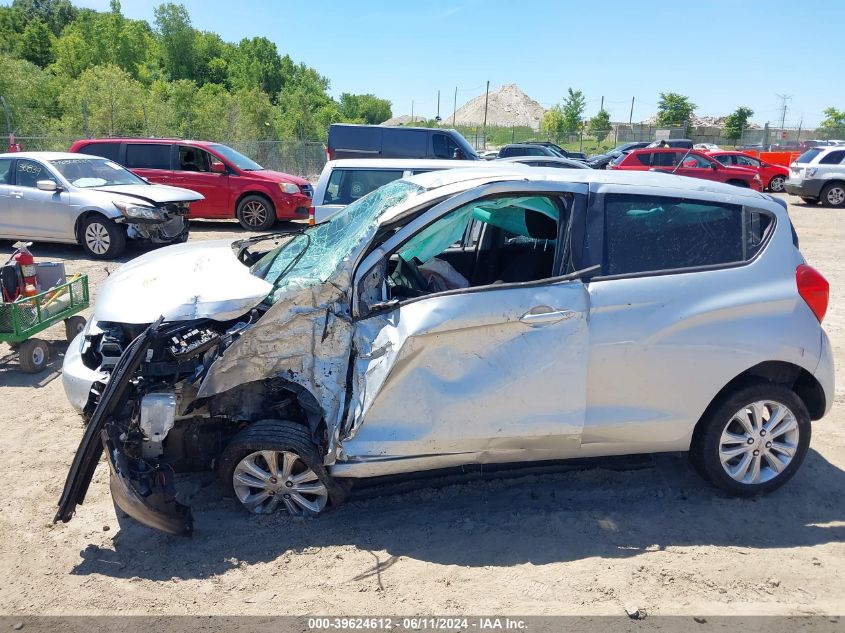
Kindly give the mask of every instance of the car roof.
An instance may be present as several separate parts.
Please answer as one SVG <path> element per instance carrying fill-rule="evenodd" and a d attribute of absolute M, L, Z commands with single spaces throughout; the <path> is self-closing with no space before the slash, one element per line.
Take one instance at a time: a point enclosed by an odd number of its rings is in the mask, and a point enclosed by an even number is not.
<path fill-rule="evenodd" d="M 327 162 L 325 166 L 334 169 L 346 168 L 371 169 L 415 169 L 419 168 L 438 169 L 452 169 L 464 166 L 474 167 L 489 164 L 489 161 L 436 159 L 403 159 L 369 158 L 367 159 L 340 159 Z"/>
<path fill-rule="evenodd" d="M 569 165 L 578 165 L 580 166 L 575 168 L 589 168 L 584 161 L 555 156 L 517 156 L 498 159 L 496 160 L 503 162 L 515 163 L 520 164 L 535 161 L 541 161 L 545 163 L 557 163 Z"/>
<path fill-rule="evenodd" d="M 541 143 L 527 142 L 520 142 L 518 143 L 511 143 L 504 146 L 499 150 L 509 147 L 519 146 L 520 147 L 532 147 L 545 148 L 549 146 Z"/>
<path fill-rule="evenodd" d="M 472 168 L 423 173 L 409 177 L 407 181 L 419 185 L 428 190 L 463 181 L 478 179 L 494 180 L 511 177 L 521 180 L 570 183 L 622 185 L 681 189 L 691 191 L 699 191 L 765 200 L 770 200 L 770 197 L 750 189 L 708 180 L 658 172 L 626 170 L 603 170 L 585 169 L 563 170 L 556 168 L 533 167 L 527 170 L 512 162 L 502 166 L 503 161 L 495 161 L 500 163 L 499 169 L 484 169 Z"/>
<path fill-rule="evenodd" d="M 177 138 L 149 137 L 108 137 L 104 138 L 80 139 L 73 144 L 81 143 L 88 144 L 111 143 L 125 142 L 140 143 L 179 143 L 190 144 L 200 146 L 217 145 L 222 144 L 215 141 L 194 140 Z"/>
<path fill-rule="evenodd" d="M 65 159 L 99 159 L 106 160 L 103 158 L 84 154 L 67 152 L 35 151 L 26 151 L 22 152 L 17 152 L 0 154 L 0 158 L 21 158 L 36 159 L 46 161 Z"/>

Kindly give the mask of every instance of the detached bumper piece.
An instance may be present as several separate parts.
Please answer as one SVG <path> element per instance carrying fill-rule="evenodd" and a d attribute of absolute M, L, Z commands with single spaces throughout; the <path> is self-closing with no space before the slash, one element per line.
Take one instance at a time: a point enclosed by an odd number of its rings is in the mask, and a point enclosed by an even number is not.
<path fill-rule="evenodd" d="M 111 490 L 116 504 L 124 512 L 144 525 L 176 535 L 191 535 L 194 521 L 189 508 L 175 501 L 172 474 L 170 470 L 156 466 L 147 467 L 142 471 L 137 461 L 125 456 L 118 448 L 121 444 L 120 430 L 114 419 L 116 414 L 123 410 L 131 391 L 131 382 L 152 343 L 156 340 L 168 336 L 168 328 L 161 328 L 161 319 L 150 326 L 129 345 L 114 367 L 98 404 L 92 415 L 69 471 L 53 522 L 69 522 L 78 506 L 83 503 L 102 451 L 106 450 L 111 471 Z"/>

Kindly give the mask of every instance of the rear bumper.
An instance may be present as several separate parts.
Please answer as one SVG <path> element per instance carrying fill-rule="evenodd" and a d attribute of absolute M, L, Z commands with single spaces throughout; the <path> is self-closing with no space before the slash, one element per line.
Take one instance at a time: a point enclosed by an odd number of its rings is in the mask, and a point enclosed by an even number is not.
<path fill-rule="evenodd" d="M 809 179 L 797 180 L 787 179 L 785 183 L 785 190 L 789 194 L 805 198 L 819 198 L 823 184 L 823 181 L 815 179 Z"/>
<path fill-rule="evenodd" d="M 827 415 L 831 409 L 833 405 L 835 394 L 835 372 L 832 348 L 828 336 L 823 330 L 821 336 L 821 342 L 820 359 L 814 374 L 819 383 L 822 387 L 825 397 L 825 407 L 823 415 Z"/>

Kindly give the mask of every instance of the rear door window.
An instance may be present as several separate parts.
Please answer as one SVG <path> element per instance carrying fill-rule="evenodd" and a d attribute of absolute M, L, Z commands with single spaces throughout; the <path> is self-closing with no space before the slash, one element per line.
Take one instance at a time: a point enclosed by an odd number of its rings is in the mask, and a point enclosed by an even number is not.
<path fill-rule="evenodd" d="M 106 142 L 102 143 L 92 143 L 84 146 L 77 150 L 80 153 L 106 158 L 113 161 L 118 162 L 120 143 L 114 142 Z"/>
<path fill-rule="evenodd" d="M 171 146 L 167 144 L 133 144 L 129 143 L 126 147 L 126 166 L 130 168 L 153 169 L 170 170 L 171 166 L 170 156 L 171 152 Z"/>
<path fill-rule="evenodd" d="M 602 271 L 604 275 L 622 275 L 730 264 L 748 260 L 759 251 L 773 223 L 770 215 L 760 212 L 744 210 L 742 206 L 681 198 L 610 194 L 605 199 L 605 228 Z"/>
<path fill-rule="evenodd" d="M 405 172 L 401 169 L 392 170 L 350 169 L 335 169 L 331 175 L 326 190 L 324 204 L 330 204 L 347 205 L 388 183 L 400 179 Z"/>

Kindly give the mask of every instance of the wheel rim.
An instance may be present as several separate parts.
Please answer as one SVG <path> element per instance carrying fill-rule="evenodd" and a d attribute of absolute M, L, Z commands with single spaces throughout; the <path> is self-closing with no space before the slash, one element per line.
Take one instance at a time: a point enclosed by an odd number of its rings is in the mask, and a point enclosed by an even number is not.
<path fill-rule="evenodd" d="M 833 187 L 828 190 L 827 197 L 828 202 L 832 205 L 839 205 L 845 203 L 845 190 L 841 187 Z"/>
<path fill-rule="evenodd" d="M 45 359 L 45 351 L 39 346 L 37 346 L 32 349 L 31 354 L 31 359 L 34 365 L 39 366 L 44 363 Z"/>
<path fill-rule="evenodd" d="M 307 513 L 319 513 L 326 505 L 328 498 L 328 492 L 325 486 L 311 469 L 294 452 L 265 450 L 252 453 L 243 458 L 236 467 L 233 474 L 233 485 L 235 493 L 239 500 L 250 512 L 258 514 L 270 514 L 283 505 L 291 515 L 301 515 Z"/>
<path fill-rule="evenodd" d="M 764 483 L 773 479 L 782 473 L 792 461 L 797 451 L 799 439 L 799 427 L 794 414 L 786 405 L 773 401 L 763 400 L 751 403 L 739 410 L 730 418 L 723 431 L 719 446 L 719 456 L 723 469 L 734 480 L 747 485 Z"/>
<path fill-rule="evenodd" d="M 776 192 L 780 192 L 784 189 L 784 185 L 785 179 L 780 176 L 775 176 L 771 181 L 769 187 L 771 191 Z"/>
<path fill-rule="evenodd" d="M 98 255 L 103 255 L 109 250 L 110 244 L 110 237 L 107 228 L 99 223 L 95 222 L 89 224 L 85 230 L 85 238 L 86 244 L 91 251 Z"/>
<path fill-rule="evenodd" d="M 243 206 L 242 215 L 245 223 L 251 227 L 257 227 L 262 226 L 266 223 L 268 216 L 268 211 L 266 205 L 257 201 L 249 201 Z"/>

